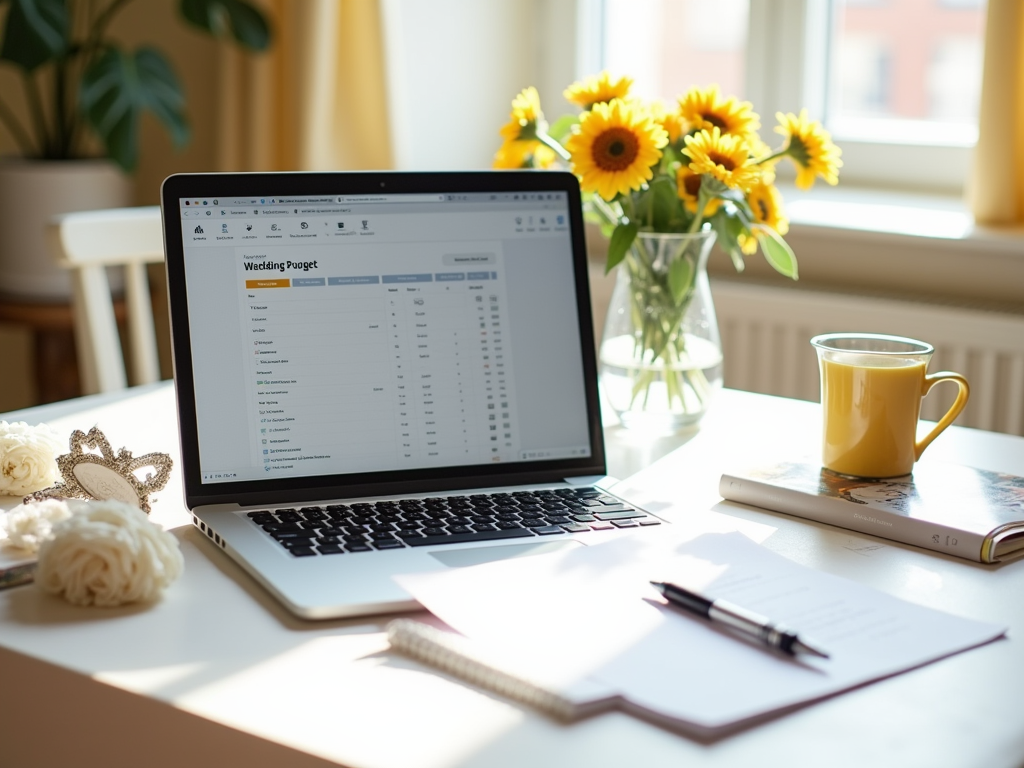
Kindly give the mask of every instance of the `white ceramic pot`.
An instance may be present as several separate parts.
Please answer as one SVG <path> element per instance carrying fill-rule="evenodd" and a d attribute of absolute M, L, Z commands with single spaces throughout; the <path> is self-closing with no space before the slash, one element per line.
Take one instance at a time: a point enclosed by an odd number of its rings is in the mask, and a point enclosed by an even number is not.
<path fill-rule="evenodd" d="M 45 225 L 57 214 L 83 210 L 122 207 L 132 204 L 131 181 L 115 164 L 107 160 L 81 160 L 61 161 L 6 158 L 0 161 L 0 294 L 24 300 L 43 301 L 60 301 L 69 298 L 71 290 L 70 276 L 56 264 L 45 237 Z"/>

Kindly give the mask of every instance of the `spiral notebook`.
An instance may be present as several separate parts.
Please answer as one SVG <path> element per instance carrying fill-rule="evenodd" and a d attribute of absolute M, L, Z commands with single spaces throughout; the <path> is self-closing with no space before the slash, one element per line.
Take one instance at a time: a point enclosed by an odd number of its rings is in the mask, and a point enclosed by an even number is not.
<path fill-rule="evenodd" d="M 996 639 L 1007 628 L 960 618 L 907 602 L 848 580 L 805 568 L 763 548 L 740 533 L 696 535 L 681 524 L 658 540 L 630 537 L 596 546 L 443 572 L 399 577 L 404 588 L 454 632 L 405 619 L 388 625 L 392 648 L 463 680 L 568 722 L 614 709 L 698 738 L 712 739 L 842 691 L 906 671 Z M 707 595 L 724 598 L 770 617 L 814 639 L 831 654 L 830 660 L 786 656 L 729 634 L 726 630 L 667 605 L 648 581 L 670 580 Z"/>

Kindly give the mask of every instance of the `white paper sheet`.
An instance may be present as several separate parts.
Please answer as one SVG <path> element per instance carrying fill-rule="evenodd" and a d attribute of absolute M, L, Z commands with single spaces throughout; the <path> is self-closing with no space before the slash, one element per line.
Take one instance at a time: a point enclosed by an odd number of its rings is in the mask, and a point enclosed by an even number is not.
<path fill-rule="evenodd" d="M 398 580 L 426 609 L 469 638 L 537 666 L 535 677 L 565 691 L 584 680 L 616 692 L 638 705 L 684 723 L 713 729 L 836 692 L 923 664 L 1000 637 L 1006 628 L 959 618 L 903 601 L 873 589 L 792 563 L 736 533 L 695 535 L 680 528 L 660 537 L 629 537 L 596 546 L 430 574 L 404 576 Z M 831 653 L 831 659 L 791 658 L 738 638 L 715 625 L 668 605 L 648 582 L 666 579 L 714 597 L 722 597 L 788 625 Z"/>

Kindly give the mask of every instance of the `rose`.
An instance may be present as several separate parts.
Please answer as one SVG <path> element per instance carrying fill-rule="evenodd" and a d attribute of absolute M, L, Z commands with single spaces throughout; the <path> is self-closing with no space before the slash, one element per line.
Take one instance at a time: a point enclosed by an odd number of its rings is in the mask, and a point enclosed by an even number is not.
<path fill-rule="evenodd" d="M 30 554 L 36 552 L 42 543 L 52 537 L 52 529 L 54 525 L 68 518 L 72 514 L 66 502 L 54 499 L 46 500 L 22 505 L 0 515 L 0 549 L 8 548 L 21 550 Z"/>
<path fill-rule="evenodd" d="M 24 495 L 52 486 L 57 478 L 56 457 L 63 448 L 57 433 L 45 424 L 33 427 L 24 422 L 9 423 L 0 420 L 0 495 Z"/>
<path fill-rule="evenodd" d="M 152 602 L 179 576 L 183 568 L 183 559 L 176 538 L 151 522 L 139 508 L 113 500 L 68 503 L 73 515 L 53 527 L 53 537 L 41 545 L 35 582 L 47 592 L 60 595 L 73 604 L 110 607 L 132 602 Z"/>

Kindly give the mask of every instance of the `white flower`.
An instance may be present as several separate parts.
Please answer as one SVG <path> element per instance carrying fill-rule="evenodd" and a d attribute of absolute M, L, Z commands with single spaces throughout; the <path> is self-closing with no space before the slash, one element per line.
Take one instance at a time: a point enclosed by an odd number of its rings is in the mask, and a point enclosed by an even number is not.
<path fill-rule="evenodd" d="M 71 512 L 66 502 L 55 499 L 49 499 L 21 505 L 5 513 L 0 513 L 0 549 L 7 548 L 21 550 L 28 553 L 35 553 L 43 542 L 51 538 L 53 525 L 71 516 Z"/>
<path fill-rule="evenodd" d="M 24 422 L 9 423 L 0 420 L 0 495 L 25 495 L 52 486 L 57 478 L 56 458 L 62 449 L 62 444 L 57 433 L 45 424 L 33 427 Z"/>
<path fill-rule="evenodd" d="M 156 526 L 138 507 L 112 500 L 83 502 L 68 501 L 73 516 L 54 526 L 53 537 L 40 548 L 35 580 L 47 592 L 61 595 L 72 604 L 110 607 L 137 601 L 152 602 L 181 574 L 183 560 L 176 537 Z"/>

